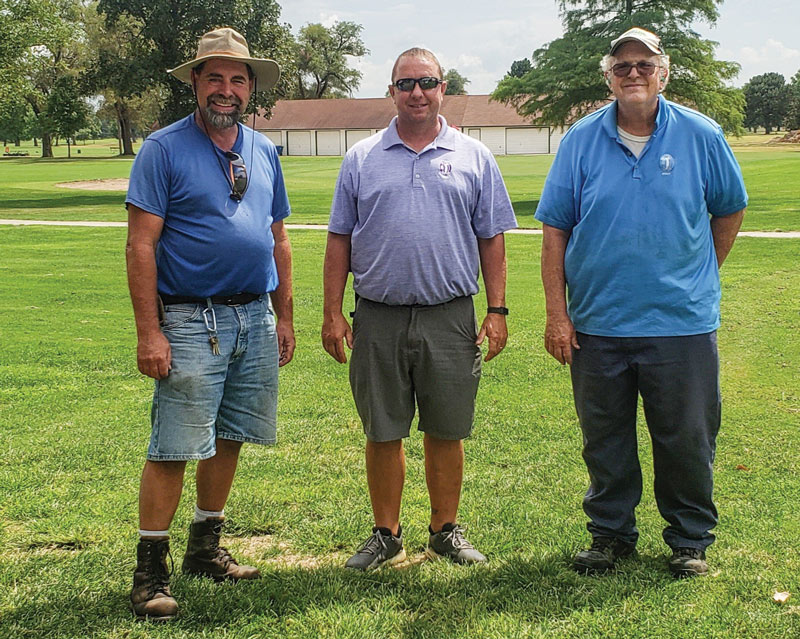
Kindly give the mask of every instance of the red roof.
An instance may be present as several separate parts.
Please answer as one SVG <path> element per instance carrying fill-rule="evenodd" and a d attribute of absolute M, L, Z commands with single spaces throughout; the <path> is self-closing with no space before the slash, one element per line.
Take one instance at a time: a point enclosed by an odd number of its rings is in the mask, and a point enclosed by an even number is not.
<path fill-rule="evenodd" d="M 256 120 L 256 129 L 263 130 L 383 129 L 397 112 L 390 97 L 380 98 L 297 100 L 278 101 L 273 108 L 272 117 L 268 120 L 259 115 Z M 488 95 L 445 95 L 440 112 L 450 125 L 462 128 L 473 126 L 530 126 L 529 122 L 519 116 L 514 108 L 495 101 L 490 101 Z"/>

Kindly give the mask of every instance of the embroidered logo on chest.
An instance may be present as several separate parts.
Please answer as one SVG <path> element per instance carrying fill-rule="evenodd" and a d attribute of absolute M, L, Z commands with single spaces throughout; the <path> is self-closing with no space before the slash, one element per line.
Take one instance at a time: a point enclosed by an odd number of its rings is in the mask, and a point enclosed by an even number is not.
<path fill-rule="evenodd" d="M 439 165 L 439 170 L 438 170 L 440 178 L 447 179 L 451 177 L 452 171 L 452 164 L 446 161 L 442 161 Z"/>
<path fill-rule="evenodd" d="M 662 172 L 662 175 L 666 175 L 671 174 L 674 168 L 675 164 L 675 159 L 669 154 L 665 154 L 660 157 L 659 162 L 659 166 Z"/>

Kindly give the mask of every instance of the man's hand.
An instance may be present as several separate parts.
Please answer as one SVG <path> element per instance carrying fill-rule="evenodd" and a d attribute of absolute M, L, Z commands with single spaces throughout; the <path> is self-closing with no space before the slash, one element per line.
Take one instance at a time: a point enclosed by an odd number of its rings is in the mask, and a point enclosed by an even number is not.
<path fill-rule="evenodd" d="M 296 345 L 296 340 L 292 323 L 279 318 L 276 325 L 276 329 L 278 341 L 279 357 L 279 367 L 286 365 L 292 360 Z"/>
<path fill-rule="evenodd" d="M 567 314 L 561 315 L 547 316 L 544 339 L 546 350 L 563 365 L 565 364 L 572 365 L 572 348 L 580 349 L 577 339 L 576 332 L 572 323 Z"/>
<path fill-rule="evenodd" d="M 328 353 L 339 363 L 347 363 L 347 358 L 343 343 L 343 338 L 346 343 L 348 348 L 352 350 L 353 344 L 353 336 L 351 328 L 349 324 L 341 312 L 337 315 L 332 316 L 326 316 L 323 322 L 321 334 L 323 346 Z"/>
<path fill-rule="evenodd" d="M 487 313 L 475 342 L 478 346 L 482 345 L 484 338 L 488 337 L 489 341 L 488 351 L 485 357 L 484 361 L 488 361 L 492 359 L 503 350 L 507 342 L 508 334 L 506 320 L 505 316 L 497 313 Z"/>
<path fill-rule="evenodd" d="M 171 369 L 171 348 L 169 342 L 160 330 L 147 337 L 141 337 L 138 342 L 137 349 L 137 363 L 139 371 L 145 375 L 153 378 L 159 380 L 168 376 Z"/>

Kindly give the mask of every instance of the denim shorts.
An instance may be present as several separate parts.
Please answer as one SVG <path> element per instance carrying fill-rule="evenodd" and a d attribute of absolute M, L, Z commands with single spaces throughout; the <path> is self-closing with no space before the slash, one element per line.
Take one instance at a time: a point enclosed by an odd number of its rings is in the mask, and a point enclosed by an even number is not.
<path fill-rule="evenodd" d="M 440 439 L 457 440 L 467 438 L 472 432 L 476 396 L 481 375 L 481 349 L 474 343 L 478 334 L 472 297 L 460 297 L 445 303 L 431 306 L 391 306 L 359 298 L 353 322 L 354 342 L 350 365 L 350 379 L 354 400 L 368 440 L 375 442 L 392 441 L 408 437 L 417 406 L 419 414 L 418 430 Z"/>
<path fill-rule="evenodd" d="M 172 366 L 168 377 L 156 381 L 151 414 L 152 432 L 147 458 L 153 461 L 173 461 L 211 458 L 216 454 L 215 439 L 223 439 L 261 444 L 273 444 L 276 439 L 276 420 L 278 381 L 278 347 L 274 316 L 267 295 L 247 304 L 233 306 L 213 305 L 219 344 L 219 354 L 212 353 L 206 321 L 211 315 L 210 311 L 204 316 L 205 304 L 178 304 L 166 306 L 161 328 L 171 345 Z"/>

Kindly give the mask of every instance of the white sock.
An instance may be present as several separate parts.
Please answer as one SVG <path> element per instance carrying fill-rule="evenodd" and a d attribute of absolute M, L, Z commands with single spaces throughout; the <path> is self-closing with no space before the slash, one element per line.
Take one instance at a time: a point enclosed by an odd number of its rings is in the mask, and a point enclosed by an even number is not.
<path fill-rule="evenodd" d="M 224 510 L 220 511 L 208 511 L 200 509 L 196 504 L 194 516 L 193 523 L 201 522 L 211 518 L 218 519 L 224 518 Z"/>
<path fill-rule="evenodd" d="M 141 539 L 158 538 L 169 538 L 169 530 L 163 530 L 159 531 L 139 529 L 139 535 Z"/>

